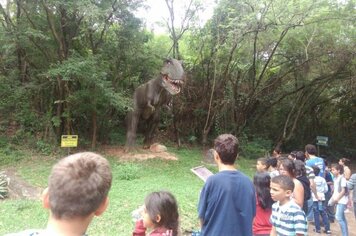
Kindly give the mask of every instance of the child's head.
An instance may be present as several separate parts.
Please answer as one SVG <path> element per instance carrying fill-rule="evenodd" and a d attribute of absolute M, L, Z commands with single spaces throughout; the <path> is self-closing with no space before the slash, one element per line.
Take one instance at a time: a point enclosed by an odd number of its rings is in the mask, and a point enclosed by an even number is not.
<path fill-rule="evenodd" d="M 288 176 L 284 175 L 280 175 L 273 177 L 271 180 L 270 190 L 271 196 L 274 201 L 279 201 L 283 203 L 289 200 L 290 196 L 291 196 L 294 189 L 294 183 L 292 178 Z"/>
<path fill-rule="evenodd" d="M 268 166 L 267 162 L 267 158 L 261 157 L 262 158 L 258 158 L 256 164 L 256 168 L 257 172 L 260 172 L 267 171 L 269 166 Z"/>
<path fill-rule="evenodd" d="M 333 163 L 331 166 L 331 171 L 334 176 L 338 176 L 343 174 L 344 172 L 344 167 L 341 165 L 337 163 Z"/>
<path fill-rule="evenodd" d="M 276 146 L 274 149 L 272 154 L 273 156 L 278 158 L 278 156 L 279 158 L 282 152 L 281 148 L 279 147 L 281 146 Z"/>
<path fill-rule="evenodd" d="M 339 164 L 344 166 L 345 165 L 349 162 L 351 161 L 347 158 L 342 158 L 339 160 Z"/>
<path fill-rule="evenodd" d="M 264 209 L 271 209 L 271 207 L 273 203 L 273 201 L 270 194 L 270 182 L 271 178 L 268 172 L 259 172 L 254 175 L 253 181 L 255 188 L 258 201 L 259 205 Z"/>
<path fill-rule="evenodd" d="M 164 191 L 157 192 L 153 192 L 148 195 L 145 199 L 145 210 L 143 218 L 144 223 L 145 227 L 151 228 L 164 227 L 173 231 L 173 235 L 177 235 L 178 229 L 178 218 L 179 216 L 178 211 L 178 207 L 177 202 L 175 198 L 170 192 Z"/>
<path fill-rule="evenodd" d="M 56 164 L 53 167 L 49 179 L 48 192 L 45 193 L 44 203 L 46 207 L 49 207 L 54 218 L 59 219 L 71 219 L 79 217 L 85 217 L 95 212 L 105 203 L 104 212 L 107 202 L 107 196 L 111 186 L 112 179 L 112 175 L 109 163 L 105 158 L 97 154 L 89 152 L 84 152 L 68 156 L 62 159 Z"/>
<path fill-rule="evenodd" d="M 296 159 L 296 155 L 297 151 L 292 151 L 288 156 L 289 159 L 294 160 Z"/>
<path fill-rule="evenodd" d="M 237 138 L 231 134 L 222 134 L 217 137 L 214 141 L 214 148 L 218 155 L 219 155 L 220 159 L 223 164 L 232 165 L 234 164 L 238 154 L 239 143 Z"/>
<path fill-rule="evenodd" d="M 306 157 L 304 152 L 302 151 L 297 151 L 295 154 L 295 159 L 297 160 L 301 160 L 299 161 L 305 162 Z"/>
<path fill-rule="evenodd" d="M 270 167 L 277 168 L 278 164 L 278 162 L 277 158 L 273 157 L 271 157 L 267 159 L 267 165 Z"/>
<path fill-rule="evenodd" d="M 296 177 L 302 176 L 306 176 L 306 170 L 305 163 L 303 161 L 299 160 L 294 160 L 295 172 Z"/>

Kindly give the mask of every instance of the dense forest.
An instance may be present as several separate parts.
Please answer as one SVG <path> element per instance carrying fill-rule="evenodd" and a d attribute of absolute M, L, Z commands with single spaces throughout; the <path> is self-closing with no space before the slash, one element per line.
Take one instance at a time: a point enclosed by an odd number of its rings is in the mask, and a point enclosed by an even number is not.
<path fill-rule="evenodd" d="M 356 156 L 356 30 L 355 26 L 356 4 L 354 0 L 303 0 L 295 1 L 273 0 L 217 0 L 213 15 L 204 25 L 198 23 L 205 6 L 203 1 L 193 0 L 187 1 L 182 17 L 177 17 L 177 9 L 174 0 L 162 0 L 162 10 L 169 11 L 169 17 L 161 20 L 167 33 L 159 34 L 147 28 L 144 21 L 136 14 L 137 10 L 145 6 L 145 0 L 9 0 L 0 2 L 0 135 L 15 143 L 21 144 L 58 146 L 61 134 L 79 134 L 81 144 L 93 148 L 101 144 L 124 145 L 125 115 L 132 106 L 132 95 L 135 88 L 158 74 L 164 57 L 172 57 L 183 60 L 186 73 L 186 79 L 182 93 L 174 97 L 172 113 L 163 111 L 158 136 L 176 143 L 187 144 L 207 144 L 218 134 L 225 132 L 236 134 L 241 140 L 252 142 L 272 148 L 277 145 L 286 151 L 303 148 L 306 143 L 315 143 L 317 134 L 329 137 L 328 147 L 323 150 L 339 155 Z"/>

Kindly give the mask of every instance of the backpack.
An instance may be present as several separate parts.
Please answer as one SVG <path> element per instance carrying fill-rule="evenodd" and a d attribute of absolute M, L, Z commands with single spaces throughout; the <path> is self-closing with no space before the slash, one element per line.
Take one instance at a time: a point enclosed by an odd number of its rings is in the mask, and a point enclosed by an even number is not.
<path fill-rule="evenodd" d="M 342 176 L 339 182 L 338 188 L 338 192 L 340 193 L 342 188 L 341 184 L 342 180 L 343 179 L 347 180 Z M 348 196 L 349 194 L 349 190 L 346 184 L 345 189 L 345 191 L 344 196 Z"/>

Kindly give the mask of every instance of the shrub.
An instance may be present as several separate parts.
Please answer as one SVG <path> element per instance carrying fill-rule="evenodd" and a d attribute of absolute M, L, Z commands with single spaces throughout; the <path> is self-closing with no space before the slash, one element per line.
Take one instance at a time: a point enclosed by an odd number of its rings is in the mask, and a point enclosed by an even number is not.
<path fill-rule="evenodd" d="M 136 165 L 132 163 L 123 163 L 125 164 L 120 164 L 118 167 L 119 171 L 117 172 L 119 173 L 118 178 L 121 180 L 133 180 L 138 178 L 139 176 L 139 170 L 140 168 Z"/>

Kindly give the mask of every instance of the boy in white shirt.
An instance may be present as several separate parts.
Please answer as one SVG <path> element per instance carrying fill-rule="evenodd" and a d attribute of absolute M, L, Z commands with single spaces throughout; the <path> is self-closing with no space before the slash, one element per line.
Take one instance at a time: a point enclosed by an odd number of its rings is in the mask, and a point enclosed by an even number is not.
<path fill-rule="evenodd" d="M 312 193 L 313 203 L 313 209 L 315 225 L 315 232 L 320 233 L 321 233 L 320 219 L 320 215 L 321 215 L 325 230 L 324 232 L 329 235 L 331 234 L 330 227 L 330 223 L 324 206 L 325 198 L 325 194 L 328 190 L 328 187 L 326 182 L 324 178 L 319 176 L 320 170 L 320 168 L 316 166 L 312 166 L 315 176 L 316 176 L 314 180 L 316 187 L 317 194 L 318 198 L 316 197 L 314 193 Z"/>

